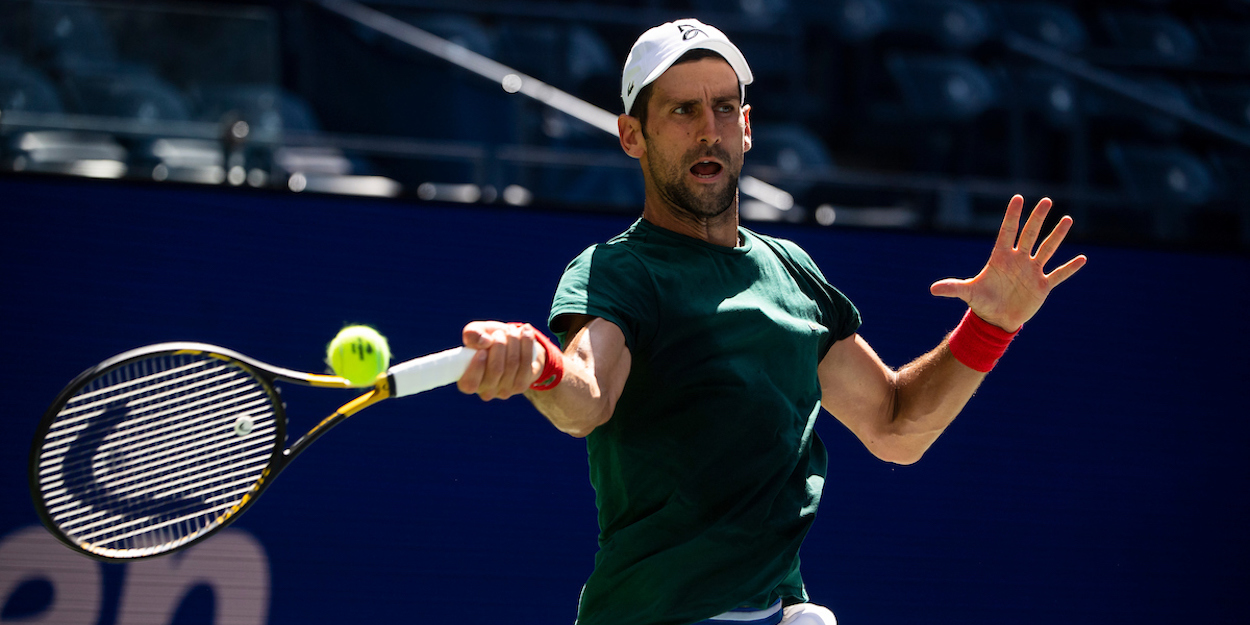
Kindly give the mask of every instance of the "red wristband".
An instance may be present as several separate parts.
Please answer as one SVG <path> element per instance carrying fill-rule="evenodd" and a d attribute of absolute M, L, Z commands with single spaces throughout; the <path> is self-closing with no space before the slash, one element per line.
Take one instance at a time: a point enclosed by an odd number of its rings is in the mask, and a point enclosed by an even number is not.
<path fill-rule="evenodd" d="M 563 355 L 559 348 L 543 333 L 535 328 L 534 332 L 535 338 L 542 346 L 546 354 L 545 364 L 536 381 L 530 385 L 531 390 L 544 391 L 554 388 L 562 381 L 563 373 Z M 517 322 L 512 322 L 508 324 L 517 328 L 527 324 Z"/>
<path fill-rule="evenodd" d="M 535 337 L 545 350 L 546 354 L 546 361 L 543 369 L 535 382 L 529 388 L 538 391 L 546 391 L 554 388 L 562 381 L 563 371 L 563 355 L 557 346 L 542 332 L 535 330 Z"/>
<path fill-rule="evenodd" d="M 948 346 L 953 356 L 961 363 L 979 372 L 989 372 L 996 364 L 1019 331 L 1008 332 L 983 320 L 969 309 L 957 327 L 948 337 Z"/>

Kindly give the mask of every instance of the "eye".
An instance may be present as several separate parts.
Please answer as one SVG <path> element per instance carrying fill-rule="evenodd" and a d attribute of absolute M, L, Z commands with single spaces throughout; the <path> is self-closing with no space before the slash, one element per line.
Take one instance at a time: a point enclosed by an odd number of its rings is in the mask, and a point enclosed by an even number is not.
<path fill-rule="evenodd" d="M 689 107 L 684 105 L 676 107 L 672 112 L 677 115 L 685 115 L 689 113 Z"/>

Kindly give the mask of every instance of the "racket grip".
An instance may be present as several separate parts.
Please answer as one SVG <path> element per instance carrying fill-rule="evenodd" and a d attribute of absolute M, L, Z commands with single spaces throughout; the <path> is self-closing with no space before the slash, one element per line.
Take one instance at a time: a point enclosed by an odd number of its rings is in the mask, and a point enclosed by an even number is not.
<path fill-rule="evenodd" d="M 390 379 L 391 397 L 402 397 L 419 393 L 450 384 L 455 383 L 464 373 L 477 350 L 464 347 L 457 347 L 403 362 L 389 368 L 387 374 Z M 537 368 L 542 351 L 536 347 L 533 352 L 531 364 Z"/>
<path fill-rule="evenodd" d="M 456 382 L 463 374 L 477 350 L 457 346 L 451 349 L 406 361 L 393 366 L 387 371 L 391 381 L 392 397 L 402 397 L 419 393 Z"/>

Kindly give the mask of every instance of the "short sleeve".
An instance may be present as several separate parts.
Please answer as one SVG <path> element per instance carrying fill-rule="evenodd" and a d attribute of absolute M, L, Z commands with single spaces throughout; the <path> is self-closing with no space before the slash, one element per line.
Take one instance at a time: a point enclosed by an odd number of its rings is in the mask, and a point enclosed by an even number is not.
<path fill-rule="evenodd" d="M 603 318 L 619 327 L 624 335 L 627 348 L 636 353 L 639 343 L 648 341 L 655 331 L 656 319 L 655 288 L 642 262 L 625 245 L 609 243 L 590 247 L 577 256 L 567 267 L 556 290 L 548 320 L 549 326 L 564 345 L 566 341 L 565 326 L 558 320 L 562 315 L 581 314 Z"/>
<path fill-rule="evenodd" d="M 792 242 L 779 239 L 766 239 L 784 260 L 804 292 L 817 303 L 824 318 L 822 322 L 830 331 L 829 344 L 822 347 L 822 356 L 832 344 L 848 337 L 855 333 L 861 325 L 860 313 L 851 301 L 840 291 L 829 283 L 812 258 L 801 248 Z"/>

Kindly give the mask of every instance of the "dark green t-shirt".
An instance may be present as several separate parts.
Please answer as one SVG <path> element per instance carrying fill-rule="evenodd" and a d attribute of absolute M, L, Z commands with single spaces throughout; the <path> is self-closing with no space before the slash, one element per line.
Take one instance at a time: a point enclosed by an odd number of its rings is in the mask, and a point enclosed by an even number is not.
<path fill-rule="evenodd" d="M 599 512 L 600 548 L 579 605 L 579 625 L 692 623 L 738 607 L 766 607 L 780 598 L 805 599 L 797 556 L 819 501 L 827 465 L 826 451 L 813 429 L 821 401 L 817 365 L 832 344 L 855 333 L 860 317 L 851 303 L 827 282 L 808 255 L 792 243 L 739 229 L 741 246 L 730 249 L 668 231 L 641 220 L 610 242 L 587 249 L 568 266 L 555 295 L 550 321 L 562 340 L 560 315 L 585 314 L 604 318 L 621 328 L 631 355 L 631 370 L 612 417 L 587 437 L 591 480 Z"/>

